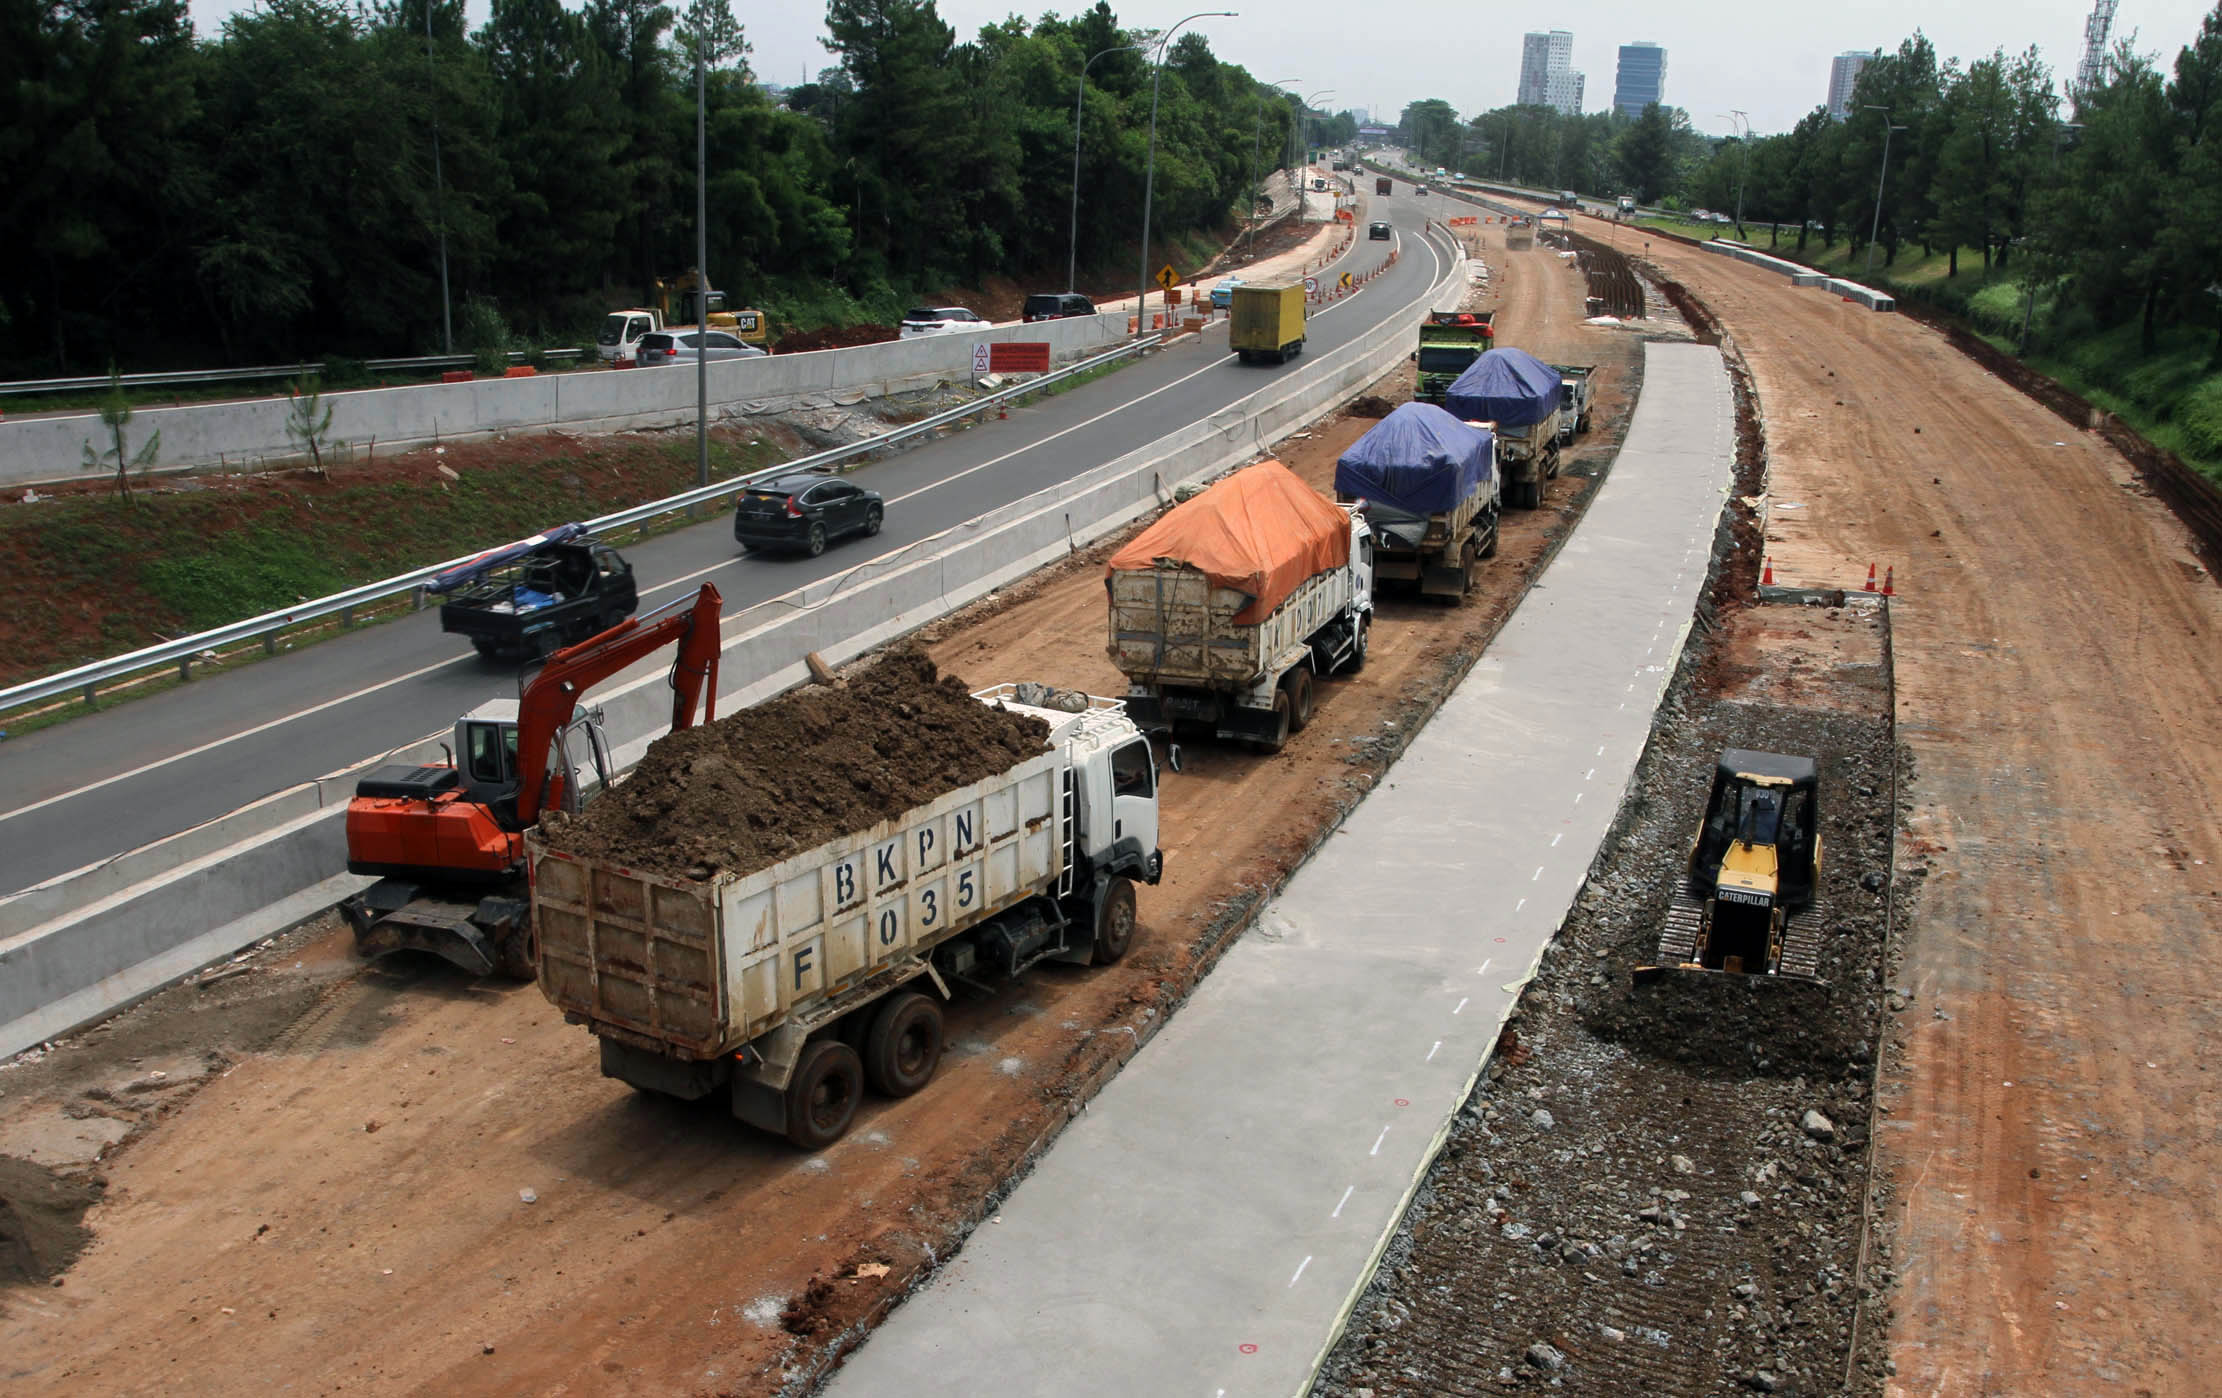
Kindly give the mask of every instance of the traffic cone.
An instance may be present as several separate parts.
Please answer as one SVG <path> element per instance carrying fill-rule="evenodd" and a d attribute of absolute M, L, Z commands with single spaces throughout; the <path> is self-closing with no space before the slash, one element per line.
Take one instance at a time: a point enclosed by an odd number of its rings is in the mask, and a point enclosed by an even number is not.
<path fill-rule="evenodd" d="M 1007 401 L 998 403 L 998 409 L 997 416 L 999 421 L 1008 419 L 1007 408 Z"/>
<path fill-rule="evenodd" d="M 1886 570 L 1884 581 L 1881 591 L 1883 596 L 1893 596 L 1894 565 Z"/>
<path fill-rule="evenodd" d="M 1771 561 L 1771 557 L 1764 558 L 1762 577 L 1760 581 L 1762 586 L 1770 586 L 1774 584 L 1774 579 Z"/>
<path fill-rule="evenodd" d="M 1877 570 L 1874 564 L 1870 563 L 1865 584 L 1864 590 L 1871 593 L 1877 590 L 1876 578 Z"/>

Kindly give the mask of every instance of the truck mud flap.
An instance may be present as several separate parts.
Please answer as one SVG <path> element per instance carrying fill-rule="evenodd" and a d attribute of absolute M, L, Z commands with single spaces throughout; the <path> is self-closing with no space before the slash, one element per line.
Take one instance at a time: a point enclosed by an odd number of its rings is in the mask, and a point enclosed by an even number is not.
<path fill-rule="evenodd" d="M 599 1038 L 601 1074 L 637 1088 L 688 1101 L 697 1101 L 726 1086 L 731 1073 L 729 1060 L 722 1058 L 706 1060 L 683 1060 L 639 1049 L 604 1036 Z"/>

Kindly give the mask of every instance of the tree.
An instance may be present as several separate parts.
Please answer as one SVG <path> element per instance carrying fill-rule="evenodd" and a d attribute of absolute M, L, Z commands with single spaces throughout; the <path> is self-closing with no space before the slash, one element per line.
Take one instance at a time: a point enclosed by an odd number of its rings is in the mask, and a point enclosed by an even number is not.
<path fill-rule="evenodd" d="M 1636 194 L 1640 203 L 1654 203 L 1674 184 L 1673 125 L 1665 108 L 1655 102 L 1646 105 L 1642 113 L 1620 138 L 1618 158 L 1622 182 Z"/>
<path fill-rule="evenodd" d="M 290 439 L 307 450 L 312 462 L 312 469 L 321 477 L 324 473 L 321 452 L 331 425 L 333 409 L 323 401 L 318 380 L 312 375 L 289 384 L 290 401 L 285 427 Z"/>
<path fill-rule="evenodd" d="M 135 454 L 128 449 L 125 430 L 134 413 L 117 371 L 111 366 L 109 389 L 97 413 L 110 438 L 111 446 L 105 451 L 96 449 L 90 439 L 83 442 L 83 462 L 88 471 L 101 469 L 111 459 L 115 466 L 115 486 L 127 505 L 134 503 L 131 492 L 130 473 L 133 469 L 144 470 L 151 467 L 159 451 L 160 431 L 154 432 Z"/>

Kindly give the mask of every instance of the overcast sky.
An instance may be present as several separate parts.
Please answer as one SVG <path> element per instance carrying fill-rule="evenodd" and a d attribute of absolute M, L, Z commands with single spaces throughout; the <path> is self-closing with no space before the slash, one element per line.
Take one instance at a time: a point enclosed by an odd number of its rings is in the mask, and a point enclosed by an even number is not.
<path fill-rule="evenodd" d="M 1516 92 L 1522 27 L 1567 29 L 1574 35 L 1574 67 L 1586 74 L 1585 110 L 1602 111 L 1611 105 L 1618 45 L 1649 40 L 1667 49 L 1666 101 L 1687 110 L 1698 129 L 1726 133 L 1731 109 L 1743 109 L 1760 134 L 1785 130 L 1826 97 L 1831 58 L 1842 51 L 1890 48 L 1922 26 L 1943 57 L 1974 58 L 2002 46 L 2012 53 L 2035 43 L 2064 83 L 2080 59 L 2090 0 L 1855 0 L 1851 3 L 1756 4 L 1746 0 L 1686 0 L 1673 6 L 1617 0 L 1562 0 L 1529 9 L 1530 22 L 1474 0 L 1379 0 L 1355 7 L 1346 0 L 1195 0 L 1241 11 L 1239 18 L 1196 21 L 1222 59 L 1242 64 L 1259 80 L 1301 79 L 1303 92 L 1336 89 L 1321 105 L 1365 108 L 1393 120 L 1407 101 L 1440 96 L 1465 115 L 1509 103 Z M 754 49 L 754 67 L 764 81 L 790 86 L 832 62 L 822 45 L 824 6 L 816 0 L 733 0 Z M 2135 33 L 2141 50 L 2160 53 L 2164 69 L 2195 33 L 2212 0 L 2121 0 L 2113 31 L 2117 39 Z M 939 11 L 964 39 L 1010 14 L 1078 13 L 1094 0 L 1027 5 L 1001 0 L 940 0 Z M 1113 0 L 1122 23 L 1140 28 L 1169 23 L 1191 12 L 1193 4 Z M 194 18 L 210 34 L 239 0 L 192 0 Z M 474 25 L 484 20 L 489 0 L 467 0 Z"/>

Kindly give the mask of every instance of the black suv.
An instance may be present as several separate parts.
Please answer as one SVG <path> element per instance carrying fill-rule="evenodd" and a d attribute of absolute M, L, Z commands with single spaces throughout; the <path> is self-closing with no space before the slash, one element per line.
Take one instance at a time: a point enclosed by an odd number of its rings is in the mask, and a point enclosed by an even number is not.
<path fill-rule="evenodd" d="M 1039 293 L 1028 296 L 1022 310 L 1022 322 L 1033 322 L 1093 315 L 1097 313 L 1096 308 L 1089 298 L 1075 293 Z"/>
<path fill-rule="evenodd" d="M 1392 238 L 1392 232 L 1390 224 L 1384 221 L 1376 221 L 1369 224 L 1369 240 L 1388 240 Z"/>
<path fill-rule="evenodd" d="M 744 489 L 737 500 L 734 527 L 735 540 L 751 549 L 787 548 L 814 556 L 822 554 L 830 540 L 852 533 L 877 536 L 884 520 L 884 504 L 879 493 L 827 475 L 807 472 L 760 482 Z"/>

